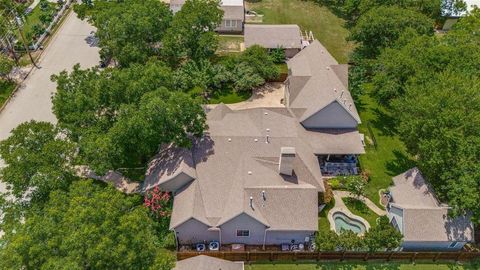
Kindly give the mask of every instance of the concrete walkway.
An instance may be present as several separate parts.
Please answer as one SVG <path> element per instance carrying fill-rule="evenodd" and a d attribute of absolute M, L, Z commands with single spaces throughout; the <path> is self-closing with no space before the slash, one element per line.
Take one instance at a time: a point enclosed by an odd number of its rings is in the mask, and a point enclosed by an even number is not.
<path fill-rule="evenodd" d="M 264 107 L 268 108 L 272 108 L 285 107 L 281 102 L 284 97 L 285 85 L 282 83 L 268 83 L 263 86 L 258 88 L 253 91 L 253 95 L 247 100 L 239 103 L 227 104 L 227 106 L 233 110 L 240 110 L 254 108 Z M 213 109 L 217 104 L 210 104 L 206 106 Z"/>
<path fill-rule="evenodd" d="M 378 215 L 381 216 L 386 215 L 387 213 L 385 210 L 381 209 L 369 199 L 361 195 L 360 200 L 363 202 L 374 212 Z M 337 204 L 337 197 L 339 198 L 341 203 L 343 204 L 343 200 L 340 198 L 350 197 L 354 197 L 351 193 L 347 191 L 343 191 L 335 190 L 336 191 L 333 191 Z"/>

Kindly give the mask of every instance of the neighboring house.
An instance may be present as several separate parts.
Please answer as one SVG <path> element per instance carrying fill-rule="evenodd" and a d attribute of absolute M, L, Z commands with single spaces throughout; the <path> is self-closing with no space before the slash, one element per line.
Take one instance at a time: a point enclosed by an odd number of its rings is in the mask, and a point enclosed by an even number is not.
<path fill-rule="evenodd" d="M 480 7 L 480 0 L 463 0 L 466 5 L 466 11 L 458 12 L 452 12 L 454 13 L 446 12 L 444 10 L 443 14 L 448 13 L 448 15 L 446 15 L 446 21 L 445 21 L 443 26 L 443 30 L 450 30 L 452 27 L 460 18 L 465 16 L 470 12 L 476 7 Z"/>
<path fill-rule="evenodd" d="M 198 256 L 176 262 L 176 266 L 172 270 L 244 270 L 244 262 L 233 262 L 217 258 L 207 256 L 203 255 Z"/>
<path fill-rule="evenodd" d="M 144 183 L 145 190 L 158 186 L 163 190 L 174 192 L 174 201 L 170 227 L 176 234 L 179 245 L 216 241 L 222 244 L 242 243 L 252 245 L 273 245 L 285 243 L 303 243 L 307 237 L 311 237 L 318 229 L 318 196 L 325 191 L 319 160 L 319 156 L 336 155 L 356 155 L 364 153 L 361 136 L 355 127 L 343 128 L 344 124 L 324 129 L 322 125 L 309 130 L 299 122 L 298 109 L 285 107 L 273 108 L 258 108 L 234 111 L 223 104 L 219 104 L 213 109 L 207 112 L 208 129 L 202 138 L 193 140 L 193 147 L 189 150 L 168 145 L 151 161 Z M 330 84 L 329 79 L 337 80 L 336 77 L 317 82 L 316 92 L 301 93 L 297 96 L 312 95 L 311 100 L 318 101 L 316 95 L 325 96 L 320 92 L 326 89 L 322 84 Z M 322 116 L 343 119 L 335 114 L 339 111 L 328 111 Z M 316 104 L 310 103 L 308 109 L 321 112 L 321 107 L 313 108 Z M 320 66 L 331 65 L 329 63 L 316 63 Z M 296 67 L 291 67 L 292 71 L 296 73 Z M 324 106 L 320 101 L 316 106 Z M 309 90 L 299 88 L 300 92 Z M 320 49 L 314 45 L 311 49 Z M 318 54 L 329 54 L 325 51 Z M 325 60 L 317 57 L 317 61 Z"/>
<path fill-rule="evenodd" d="M 248 48 L 254 45 L 259 45 L 268 49 L 272 49 L 281 48 L 285 50 L 285 55 L 288 59 L 294 56 L 302 49 L 302 36 L 300 28 L 298 25 L 276 25 L 254 24 L 246 24 L 244 32 L 245 47 Z"/>
<path fill-rule="evenodd" d="M 420 172 L 416 167 L 406 172 L 393 178 L 394 185 L 390 189 L 391 201 L 388 208 L 388 215 L 393 226 L 402 233 L 404 238 L 402 245 L 403 250 L 460 250 L 468 242 L 472 242 L 474 233 L 473 225 L 469 217 L 465 216 L 454 218 L 448 217 L 449 206 L 440 204 L 432 189 L 425 181 Z"/>
<path fill-rule="evenodd" d="M 230 33 L 240 33 L 243 31 L 243 27 L 245 20 L 245 9 L 243 0 L 221 0 L 221 8 L 224 12 L 224 16 L 221 23 L 215 31 L 221 32 Z M 170 8 L 174 14 L 175 13 L 178 12 L 182 7 L 186 0 L 170 0 Z"/>

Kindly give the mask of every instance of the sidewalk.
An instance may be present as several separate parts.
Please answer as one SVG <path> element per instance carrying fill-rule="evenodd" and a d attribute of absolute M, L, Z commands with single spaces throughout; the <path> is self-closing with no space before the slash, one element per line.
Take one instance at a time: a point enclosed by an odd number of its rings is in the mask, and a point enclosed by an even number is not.
<path fill-rule="evenodd" d="M 387 213 L 385 210 L 381 209 L 369 199 L 361 195 L 360 200 L 363 202 L 374 212 L 378 215 L 381 216 L 386 215 Z M 341 200 L 341 198 L 348 197 L 353 197 L 350 192 L 346 191 L 342 191 L 337 190 L 333 191 L 334 195 L 339 197 L 342 204 L 343 204 L 343 200 Z M 336 200 L 338 199 L 336 198 L 335 198 Z"/>

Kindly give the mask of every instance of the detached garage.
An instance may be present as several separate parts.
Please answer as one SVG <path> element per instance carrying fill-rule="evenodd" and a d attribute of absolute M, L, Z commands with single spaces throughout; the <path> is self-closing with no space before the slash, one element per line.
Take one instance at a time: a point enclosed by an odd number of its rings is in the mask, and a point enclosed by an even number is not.
<path fill-rule="evenodd" d="M 299 25 L 277 25 L 255 24 L 246 24 L 244 33 L 245 47 L 247 48 L 255 45 L 259 45 L 265 48 L 270 49 L 282 48 L 285 49 L 285 54 L 288 59 L 296 55 L 302 48 L 302 37 Z"/>

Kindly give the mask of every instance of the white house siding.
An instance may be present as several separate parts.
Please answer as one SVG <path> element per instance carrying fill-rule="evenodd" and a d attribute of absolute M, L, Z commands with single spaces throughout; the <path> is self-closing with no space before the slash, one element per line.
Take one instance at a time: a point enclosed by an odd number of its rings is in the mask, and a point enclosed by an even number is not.
<path fill-rule="evenodd" d="M 242 214 L 229 221 L 221 226 L 221 238 L 222 244 L 240 243 L 254 245 L 263 245 L 266 226 L 246 214 Z M 250 237 L 236 237 L 236 230 L 250 230 Z"/>
<path fill-rule="evenodd" d="M 333 102 L 324 108 L 308 118 L 301 123 L 307 128 L 356 128 L 358 124 L 357 120 L 341 105 L 337 102 Z M 349 104 L 346 104 L 347 108 L 348 108 Z"/>
<path fill-rule="evenodd" d="M 232 20 L 228 19 L 223 19 L 220 25 L 215 29 L 217 32 L 228 33 L 226 32 L 233 33 L 241 33 L 243 30 L 243 20 L 239 20 L 235 19 Z"/>
<path fill-rule="evenodd" d="M 277 245 L 285 243 L 292 243 L 292 239 L 296 243 L 304 243 L 305 241 L 305 237 L 310 237 L 311 240 L 313 233 L 314 235 L 315 231 L 268 231 L 267 229 L 266 240 L 266 244 L 269 245 Z"/>
<path fill-rule="evenodd" d="M 170 180 L 166 182 L 159 185 L 160 188 L 165 191 L 174 192 L 193 180 L 195 180 L 193 178 L 186 174 L 182 172 Z"/>
<path fill-rule="evenodd" d="M 452 248 L 448 247 L 454 242 L 432 242 L 412 241 L 406 241 L 402 243 L 402 247 L 404 251 L 420 251 L 424 250 L 433 251 L 437 250 L 440 251 L 456 251 L 461 250 L 466 243 L 464 242 L 457 242 L 457 244 Z"/>
<path fill-rule="evenodd" d="M 217 231 L 208 230 L 209 228 L 208 226 L 192 218 L 179 226 L 175 230 L 180 244 L 192 244 L 206 242 L 215 241 L 219 241 L 219 232 Z"/>

